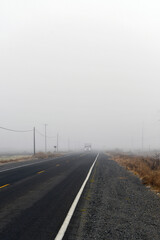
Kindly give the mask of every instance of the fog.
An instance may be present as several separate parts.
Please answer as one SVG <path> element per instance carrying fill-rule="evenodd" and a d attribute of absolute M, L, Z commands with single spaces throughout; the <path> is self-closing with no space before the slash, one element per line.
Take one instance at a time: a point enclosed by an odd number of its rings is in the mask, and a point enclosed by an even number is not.
<path fill-rule="evenodd" d="M 0 127 L 18 130 L 28 130 L 36 128 L 36 150 L 44 150 L 44 124 L 47 124 L 47 150 L 52 151 L 57 143 L 57 133 L 59 137 L 59 150 L 77 150 L 83 147 L 85 143 L 91 143 L 94 149 L 104 149 L 119 148 L 128 150 L 135 149 L 152 149 L 160 147 L 160 70 L 159 66 L 160 60 L 160 1 L 143 0 L 139 1 L 117 0 L 83 0 L 79 1 L 71 0 L 66 1 L 46 0 L 0 0 L 0 100 Z M 33 132 L 23 133 L 14 133 L 0 128 L 0 151 L 32 151 L 33 139 Z"/>

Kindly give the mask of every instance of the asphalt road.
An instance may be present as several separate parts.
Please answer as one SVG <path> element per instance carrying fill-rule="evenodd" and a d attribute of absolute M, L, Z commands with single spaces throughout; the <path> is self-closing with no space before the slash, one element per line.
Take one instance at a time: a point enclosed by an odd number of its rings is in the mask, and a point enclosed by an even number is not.
<path fill-rule="evenodd" d="M 28 165 L 23 163 L 15 166 L 7 164 L 6 168 L 0 169 L 0 239 L 7 240 L 50 240 L 55 238 L 67 214 L 70 207 L 87 175 L 89 170 L 95 159 L 97 154 L 95 153 L 82 153 L 80 154 L 75 154 L 54 159 L 44 160 L 40 162 L 32 162 Z"/>
<path fill-rule="evenodd" d="M 132 173 L 120 166 L 108 156 L 105 154 L 101 153 L 96 163 L 89 180 L 87 183 L 80 200 L 75 211 L 63 240 L 138 240 L 160 240 L 160 197 L 144 185 L 142 183 L 140 179 Z"/>

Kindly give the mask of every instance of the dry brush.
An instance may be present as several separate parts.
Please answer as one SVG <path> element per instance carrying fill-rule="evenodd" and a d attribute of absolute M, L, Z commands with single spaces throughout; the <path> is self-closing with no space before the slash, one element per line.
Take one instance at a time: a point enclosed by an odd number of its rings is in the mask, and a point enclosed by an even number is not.
<path fill-rule="evenodd" d="M 134 156 L 130 156 L 119 154 L 121 155 L 113 155 L 112 158 L 119 164 L 123 166 L 128 170 L 133 172 L 134 174 L 138 175 L 141 179 L 143 184 L 150 186 L 155 190 L 160 191 L 160 155 L 158 154 L 152 157 Z"/>

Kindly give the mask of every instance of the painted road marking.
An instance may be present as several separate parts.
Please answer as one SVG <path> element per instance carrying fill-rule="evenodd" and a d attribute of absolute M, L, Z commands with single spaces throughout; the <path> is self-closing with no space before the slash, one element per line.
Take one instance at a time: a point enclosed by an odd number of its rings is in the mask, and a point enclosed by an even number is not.
<path fill-rule="evenodd" d="M 60 165 L 61 164 L 56 164 L 56 167 L 59 167 Z"/>
<path fill-rule="evenodd" d="M 70 208 L 68 213 L 58 233 L 55 239 L 53 240 L 62 240 L 65 233 L 69 224 L 76 207 L 81 196 L 85 186 L 91 174 L 93 168 L 99 156 L 99 152 L 98 155 L 97 155 L 95 160 L 90 169 L 87 176 L 78 193 Z"/>
<path fill-rule="evenodd" d="M 44 170 L 37 172 L 37 174 L 40 174 L 45 172 L 45 170 Z"/>
<path fill-rule="evenodd" d="M 4 188 L 10 185 L 11 184 L 6 184 L 2 186 L 0 186 L 0 190 L 2 188 Z"/>

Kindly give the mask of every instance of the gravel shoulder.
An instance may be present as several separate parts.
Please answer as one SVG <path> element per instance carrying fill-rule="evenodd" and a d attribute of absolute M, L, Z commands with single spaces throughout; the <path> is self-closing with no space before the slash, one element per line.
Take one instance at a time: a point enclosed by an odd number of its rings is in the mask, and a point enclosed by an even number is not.
<path fill-rule="evenodd" d="M 65 235 L 64 240 L 94 240 L 92 239 L 101 240 L 136 240 L 134 239 L 143 240 L 160 240 L 160 197 L 158 196 L 143 185 L 139 179 L 112 160 L 107 156 L 101 153 L 90 178 L 88 182 L 72 219 L 69 227 Z"/>

